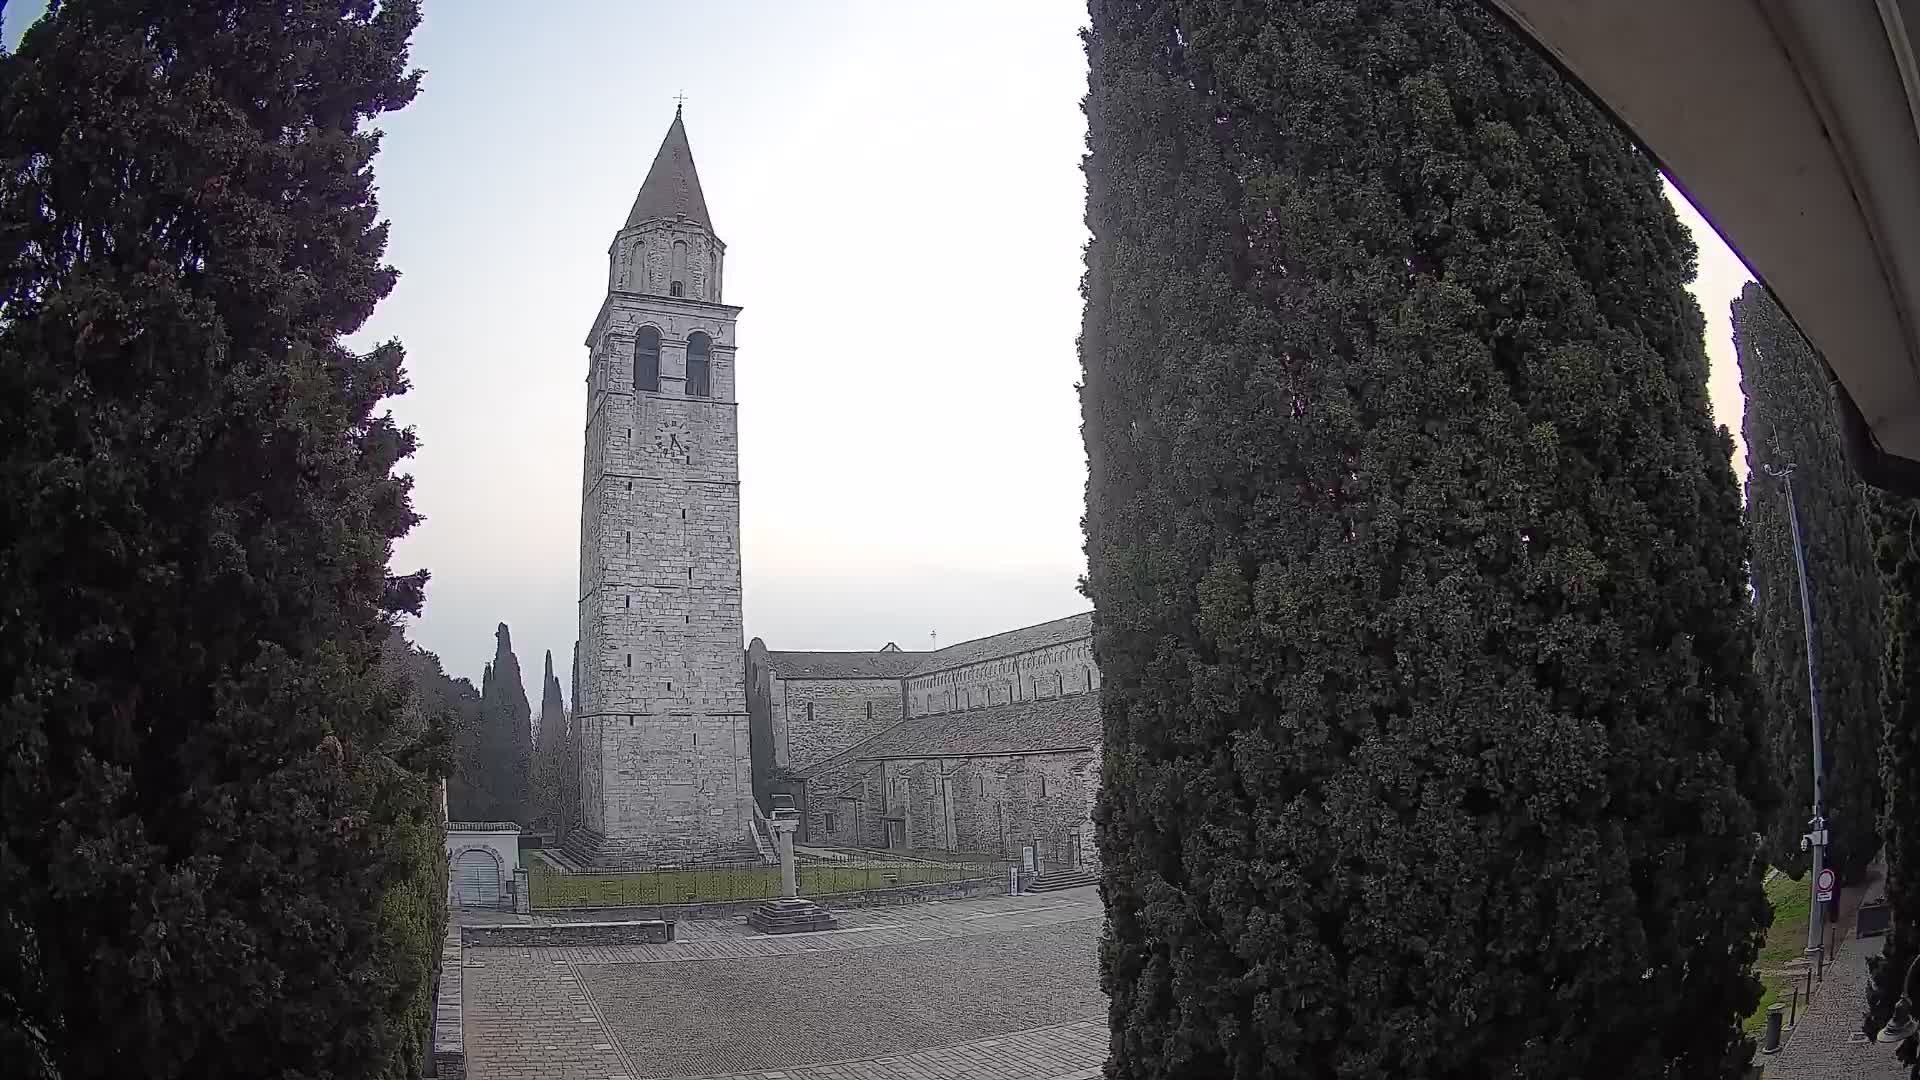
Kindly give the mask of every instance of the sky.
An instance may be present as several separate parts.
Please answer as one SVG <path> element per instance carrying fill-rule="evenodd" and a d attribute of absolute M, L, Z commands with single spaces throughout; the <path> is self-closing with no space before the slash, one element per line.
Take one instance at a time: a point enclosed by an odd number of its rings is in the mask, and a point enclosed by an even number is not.
<path fill-rule="evenodd" d="M 683 94 L 685 122 L 714 228 L 727 247 L 725 302 L 744 307 L 737 329 L 745 633 L 777 649 L 929 648 L 1067 615 L 1091 606 L 1077 591 L 1086 467 L 1075 391 L 1084 223 L 1083 4 L 1075 0 L 986 0 L 962 5 L 865 0 L 717 0 L 702 5 L 575 0 L 536 7 L 507 0 L 427 0 L 412 59 L 427 74 L 414 104 L 379 121 L 386 137 L 375 169 L 399 284 L 354 343 L 403 342 L 413 388 L 392 409 L 420 438 L 413 499 L 425 521 L 396 547 L 396 570 L 430 569 L 426 610 L 408 633 L 456 675 L 478 680 L 499 622 L 508 622 L 533 701 L 546 650 L 566 684 L 574 636 L 587 331 L 604 295 L 607 251 Z M 1673 199 L 1702 249 L 1696 293 L 1706 316 L 1716 418 L 1738 435 L 1741 405 L 1726 308 L 1749 274 L 1684 200 Z M 42 5 L 15 0 L 6 13 L 9 44 Z"/>

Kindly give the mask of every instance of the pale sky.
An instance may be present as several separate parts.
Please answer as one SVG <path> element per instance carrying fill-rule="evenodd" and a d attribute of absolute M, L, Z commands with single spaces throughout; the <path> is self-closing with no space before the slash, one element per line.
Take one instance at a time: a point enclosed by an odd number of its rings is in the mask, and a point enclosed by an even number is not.
<path fill-rule="evenodd" d="M 412 58 L 427 74 L 417 102 L 382 122 L 388 137 L 375 167 L 400 283 L 356 343 L 400 338 L 414 387 L 393 410 L 420 435 L 414 504 L 427 520 L 398 546 L 396 568 L 432 570 L 425 614 L 409 632 L 453 673 L 479 680 L 497 622 L 508 622 L 533 701 L 545 649 L 565 680 L 574 639 L 586 333 L 605 292 L 606 253 L 684 92 L 688 133 L 715 230 L 728 246 L 725 301 L 737 305 L 745 631 L 778 649 L 928 648 L 1066 615 L 1090 606 L 1078 593 L 1085 472 L 1076 392 L 1084 211 L 1083 4 L 1076 0 L 994 0 L 959 5 L 866 0 L 667 3 L 573 0 L 534 7 L 505 0 L 428 0 Z M 1738 434 L 1741 408 L 1726 307 L 1749 275 L 1692 211 L 1676 200 L 1699 242 L 1717 418 Z M 7 11 L 9 42 L 38 11 L 31 0 Z"/>

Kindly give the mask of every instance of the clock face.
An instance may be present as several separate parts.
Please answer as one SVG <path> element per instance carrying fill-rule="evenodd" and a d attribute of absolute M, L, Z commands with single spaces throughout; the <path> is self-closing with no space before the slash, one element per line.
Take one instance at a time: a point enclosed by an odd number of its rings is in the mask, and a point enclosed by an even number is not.
<path fill-rule="evenodd" d="M 684 421 L 676 417 L 670 417 L 663 421 L 653 437 L 652 448 L 655 453 L 667 459 L 684 463 L 690 461 L 692 441 Z"/>

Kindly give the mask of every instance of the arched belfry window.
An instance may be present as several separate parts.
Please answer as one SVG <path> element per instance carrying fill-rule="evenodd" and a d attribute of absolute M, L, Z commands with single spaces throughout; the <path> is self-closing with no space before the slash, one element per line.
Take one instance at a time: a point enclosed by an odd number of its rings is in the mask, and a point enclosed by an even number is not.
<path fill-rule="evenodd" d="M 660 333 L 655 327 L 645 326 L 638 331 L 635 341 L 634 360 L 634 386 L 637 391 L 659 392 Z"/>
<path fill-rule="evenodd" d="M 688 279 L 688 267 L 689 249 L 686 242 L 677 240 L 672 244 L 671 255 L 670 295 L 677 297 L 686 296 L 686 283 Z"/>
<path fill-rule="evenodd" d="M 689 336 L 687 343 L 686 366 L 686 387 L 688 396 L 711 397 L 711 385 L 710 340 L 706 333 L 696 332 Z"/>

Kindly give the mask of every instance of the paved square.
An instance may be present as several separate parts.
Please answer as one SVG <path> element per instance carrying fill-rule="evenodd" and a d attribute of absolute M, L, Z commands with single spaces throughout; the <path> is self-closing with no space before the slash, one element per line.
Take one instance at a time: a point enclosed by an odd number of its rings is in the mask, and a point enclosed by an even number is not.
<path fill-rule="evenodd" d="M 644 1077 L 680 1077 L 786 1067 L 907 1052 L 1082 1019 L 1105 1011 L 1095 966 L 1096 923 L 1084 922 L 1068 926 L 889 947 L 839 950 L 812 955 L 674 964 L 636 964 L 581 967 L 581 978 L 617 1040 Z"/>
<path fill-rule="evenodd" d="M 589 948 L 468 948 L 463 950 L 464 1006 L 468 1075 L 476 1080 L 646 1080 L 695 1077 L 760 1078 L 775 1072 L 790 1080 L 1079 1080 L 1097 1076 L 1106 1050 L 1105 1000 L 1098 987 L 1096 949 L 1102 912 L 1092 889 L 1079 892 L 853 913 L 842 931 L 771 938 L 752 935 L 734 921 L 687 925 L 686 940 L 672 944 Z"/>

